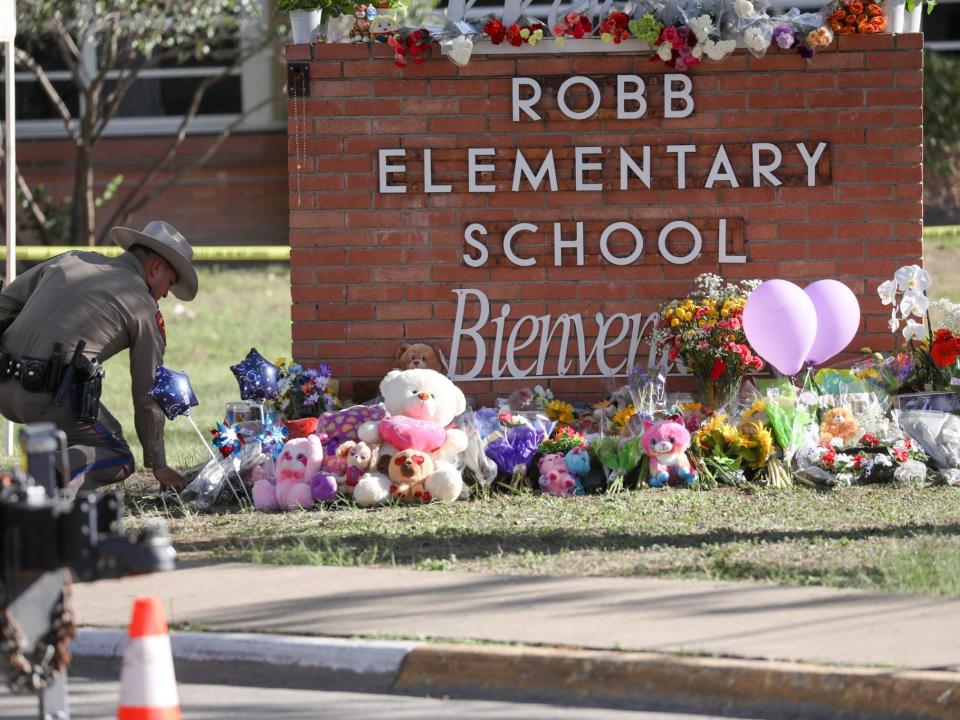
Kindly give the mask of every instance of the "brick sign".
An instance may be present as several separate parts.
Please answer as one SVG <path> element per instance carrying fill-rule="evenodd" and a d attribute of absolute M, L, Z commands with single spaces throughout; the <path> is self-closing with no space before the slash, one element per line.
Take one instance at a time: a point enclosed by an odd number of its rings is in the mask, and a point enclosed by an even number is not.
<path fill-rule="evenodd" d="M 841 36 L 839 47 L 808 60 L 775 51 L 760 59 L 740 54 L 681 75 L 639 56 L 612 54 L 531 57 L 477 56 L 462 70 L 440 57 L 398 71 L 380 48 L 363 45 L 318 45 L 312 50 L 310 97 L 289 102 L 294 356 L 306 362 L 327 360 L 347 379 L 379 378 L 391 367 L 395 347 L 405 340 L 438 344 L 450 359 L 450 375 L 472 393 L 495 396 L 518 385 L 549 381 L 558 391 L 583 391 L 591 378 L 620 373 L 654 360 L 647 339 L 660 303 L 688 293 L 694 276 L 709 271 L 729 278 L 780 277 L 804 284 L 826 277 L 839 278 L 860 296 L 866 319 L 857 343 L 884 347 L 891 341 L 873 289 L 896 268 L 922 255 L 922 36 Z M 287 59 L 307 59 L 311 48 L 291 45 Z"/>

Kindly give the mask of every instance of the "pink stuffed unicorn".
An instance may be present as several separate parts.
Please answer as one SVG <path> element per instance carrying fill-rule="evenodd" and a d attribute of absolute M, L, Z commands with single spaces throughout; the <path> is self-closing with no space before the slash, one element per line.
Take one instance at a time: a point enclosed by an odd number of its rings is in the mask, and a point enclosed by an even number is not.
<path fill-rule="evenodd" d="M 323 456 L 323 441 L 315 434 L 307 437 L 289 440 L 284 446 L 277 461 L 273 479 L 263 478 L 256 481 L 253 487 L 253 498 L 255 507 L 259 509 L 279 509 L 292 510 L 300 508 L 307 509 L 312 508 L 314 501 L 314 492 L 312 484 L 321 467 Z"/>

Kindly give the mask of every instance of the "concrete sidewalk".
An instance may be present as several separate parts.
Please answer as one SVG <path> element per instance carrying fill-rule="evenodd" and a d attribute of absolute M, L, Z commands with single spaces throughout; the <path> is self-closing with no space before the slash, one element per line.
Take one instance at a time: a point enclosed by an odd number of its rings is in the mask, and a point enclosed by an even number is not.
<path fill-rule="evenodd" d="M 77 585 L 73 590 L 79 622 L 85 626 L 120 627 L 128 621 L 133 597 L 150 593 L 163 598 L 170 623 L 215 631 L 414 638 L 465 639 L 604 650 L 703 654 L 720 657 L 895 668 L 901 670 L 960 670 L 960 600 L 924 596 L 738 583 L 638 579 L 539 577 L 379 569 L 222 564 L 190 567 L 173 572 Z"/>

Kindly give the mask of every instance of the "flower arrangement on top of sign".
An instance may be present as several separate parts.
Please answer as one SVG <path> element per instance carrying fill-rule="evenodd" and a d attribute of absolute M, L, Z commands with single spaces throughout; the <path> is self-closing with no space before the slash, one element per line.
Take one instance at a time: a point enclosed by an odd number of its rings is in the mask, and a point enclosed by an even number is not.
<path fill-rule="evenodd" d="M 360 41 L 375 40 L 390 43 L 397 67 L 423 63 L 432 42 L 440 43 L 443 53 L 459 66 L 468 65 L 476 42 L 516 47 L 535 46 L 552 36 L 554 48 L 563 49 L 573 42 L 596 38 L 613 45 L 634 41 L 645 43 L 650 52 L 650 60 L 681 71 L 707 60 L 720 62 L 741 46 L 759 58 L 772 47 L 795 51 L 808 59 L 831 44 L 836 34 L 884 32 L 887 19 L 881 4 L 859 0 L 840 0 L 815 12 L 803 12 L 795 7 L 779 15 L 763 0 L 674 0 L 665 4 L 646 1 L 608 5 L 588 4 L 570 9 L 562 0 L 555 0 L 546 22 L 522 14 L 530 3 L 523 0 L 507 0 L 501 13 L 488 15 L 480 20 L 467 20 L 465 3 L 452 4 L 443 15 L 414 11 L 416 3 L 383 11 L 371 19 L 369 12 L 372 6 L 358 5 L 355 13 L 357 26 L 349 36 Z"/>
<path fill-rule="evenodd" d="M 877 3 L 870 2 L 866 3 L 856 0 L 851 0 L 839 3 L 828 19 L 828 24 L 836 34 L 871 34 L 883 31 L 886 27 L 886 18 L 883 8 Z"/>

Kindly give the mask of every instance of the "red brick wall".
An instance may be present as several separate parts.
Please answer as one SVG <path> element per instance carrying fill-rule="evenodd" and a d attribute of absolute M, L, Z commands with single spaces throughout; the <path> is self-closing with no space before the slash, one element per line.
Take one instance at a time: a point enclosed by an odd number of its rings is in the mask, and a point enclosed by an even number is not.
<path fill-rule="evenodd" d="M 204 167 L 193 172 L 135 214 L 129 224 L 139 228 L 155 218 L 171 222 L 195 245 L 284 244 L 287 236 L 285 149 L 285 136 L 281 133 L 237 133 L 228 138 Z M 164 153 L 172 138 L 166 137 L 105 138 L 97 146 L 95 153 L 97 193 L 117 174 L 125 176 L 119 194 L 133 188 L 152 163 Z M 17 139 L 18 164 L 31 186 L 42 182 L 54 195 L 69 195 L 72 191 L 74 168 L 72 148 L 68 141 Z M 210 135 L 187 137 L 172 164 L 174 173 L 194 161 L 213 141 Z M 113 205 L 98 209 L 98 220 L 106 222 Z M 170 175 L 161 173 L 152 188 L 166 180 Z"/>
<path fill-rule="evenodd" d="M 391 368 L 394 349 L 404 340 L 433 342 L 449 352 L 459 288 L 479 288 L 489 297 L 493 318 L 505 301 L 512 305 L 507 332 L 520 315 L 579 313 L 592 322 L 593 313 L 653 313 L 663 301 L 688 293 L 695 275 L 712 271 L 729 278 L 786 278 L 803 285 L 828 276 L 846 282 L 860 298 L 864 314 L 861 333 L 851 346 L 889 347 L 891 340 L 874 288 L 900 265 L 920 261 L 922 254 L 922 35 L 841 36 L 837 45 L 806 62 L 794 53 L 772 51 L 759 60 L 741 51 L 721 63 L 704 63 L 691 71 L 695 112 L 685 119 L 663 118 L 661 76 L 669 70 L 645 57 L 619 53 L 534 56 L 476 56 L 461 70 L 435 51 L 424 65 L 396 69 L 383 46 L 341 45 L 290 46 L 288 61 L 310 61 L 311 95 L 306 101 L 305 160 L 299 194 L 295 189 L 296 138 L 290 123 L 290 219 L 293 355 L 303 362 L 330 361 L 344 379 L 378 378 Z M 645 252 L 637 263 L 622 268 L 597 260 L 600 230 L 613 221 L 631 221 L 645 233 Z M 555 99 L 558 84 L 573 75 L 586 75 L 603 87 L 602 107 L 592 120 L 571 121 L 559 112 Z M 703 231 L 704 253 L 686 266 L 666 263 L 657 250 L 658 229 L 671 220 L 688 220 Z M 546 149 L 554 149 L 560 192 L 510 192 L 514 152 L 520 147 L 536 170 Z M 654 172 L 650 190 L 633 181 L 628 192 L 619 191 L 617 147 L 652 146 Z M 552 222 L 561 221 L 568 237 L 577 219 L 585 222 L 587 258 L 584 267 L 553 267 Z M 782 186 L 753 187 L 749 174 L 750 143 L 771 142 L 783 148 Z M 648 110 L 642 120 L 616 120 L 616 74 L 636 73 L 646 79 Z M 511 120 L 511 82 L 516 75 L 536 78 L 544 88 L 540 122 Z M 466 193 L 467 148 L 497 147 L 497 171 L 485 179 L 498 185 L 493 194 Z M 603 192 L 573 191 L 573 147 L 602 146 L 606 169 L 586 179 L 604 184 Z M 378 149 L 406 148 L 406 170 L 389 181 L 408 184 L 407 194 L 382 194 L 378 182 Z M 541 233 L 518 236 L 517 252 L 538 258 L 534 267 L 507 264 L 498 244 L 504 229 L 518 222 L 538 223 Z M 722 182 L 707 191 L 703 182 L 718 144 L 723 143 L 743 185 L 737 190 Z M 465 226 L 484 222 L 492 258 L 481 268 L 463 262 Z M 688 164 L 688 189 L 676 190 L 676 170 L 663 153 L 667 144 L 696 144 L 699 159 Z M 793 148 L 796 142 L 829 144 L 816 169 L 816 185 L 808 188 L 804 167 Z M 453 183 L 452 194 L 424 194 L 421 157 L 425 148 L 432 148 L 435 182 Z M 719 264 L 715 229 L 720 218 L 728 220 L 729 251 L 748 255 L 746 264 Z M 526 383 L 500 380 L 462 383 L 467 392 L 486 397 Z M 570 378 L 550 383 L 561 394 L 599 388 Z M 690 243 L 676 242 L 673 250 L 681 255 Z M 487 326 L 488 349 L 492 350 L 492 325 Z"/>

